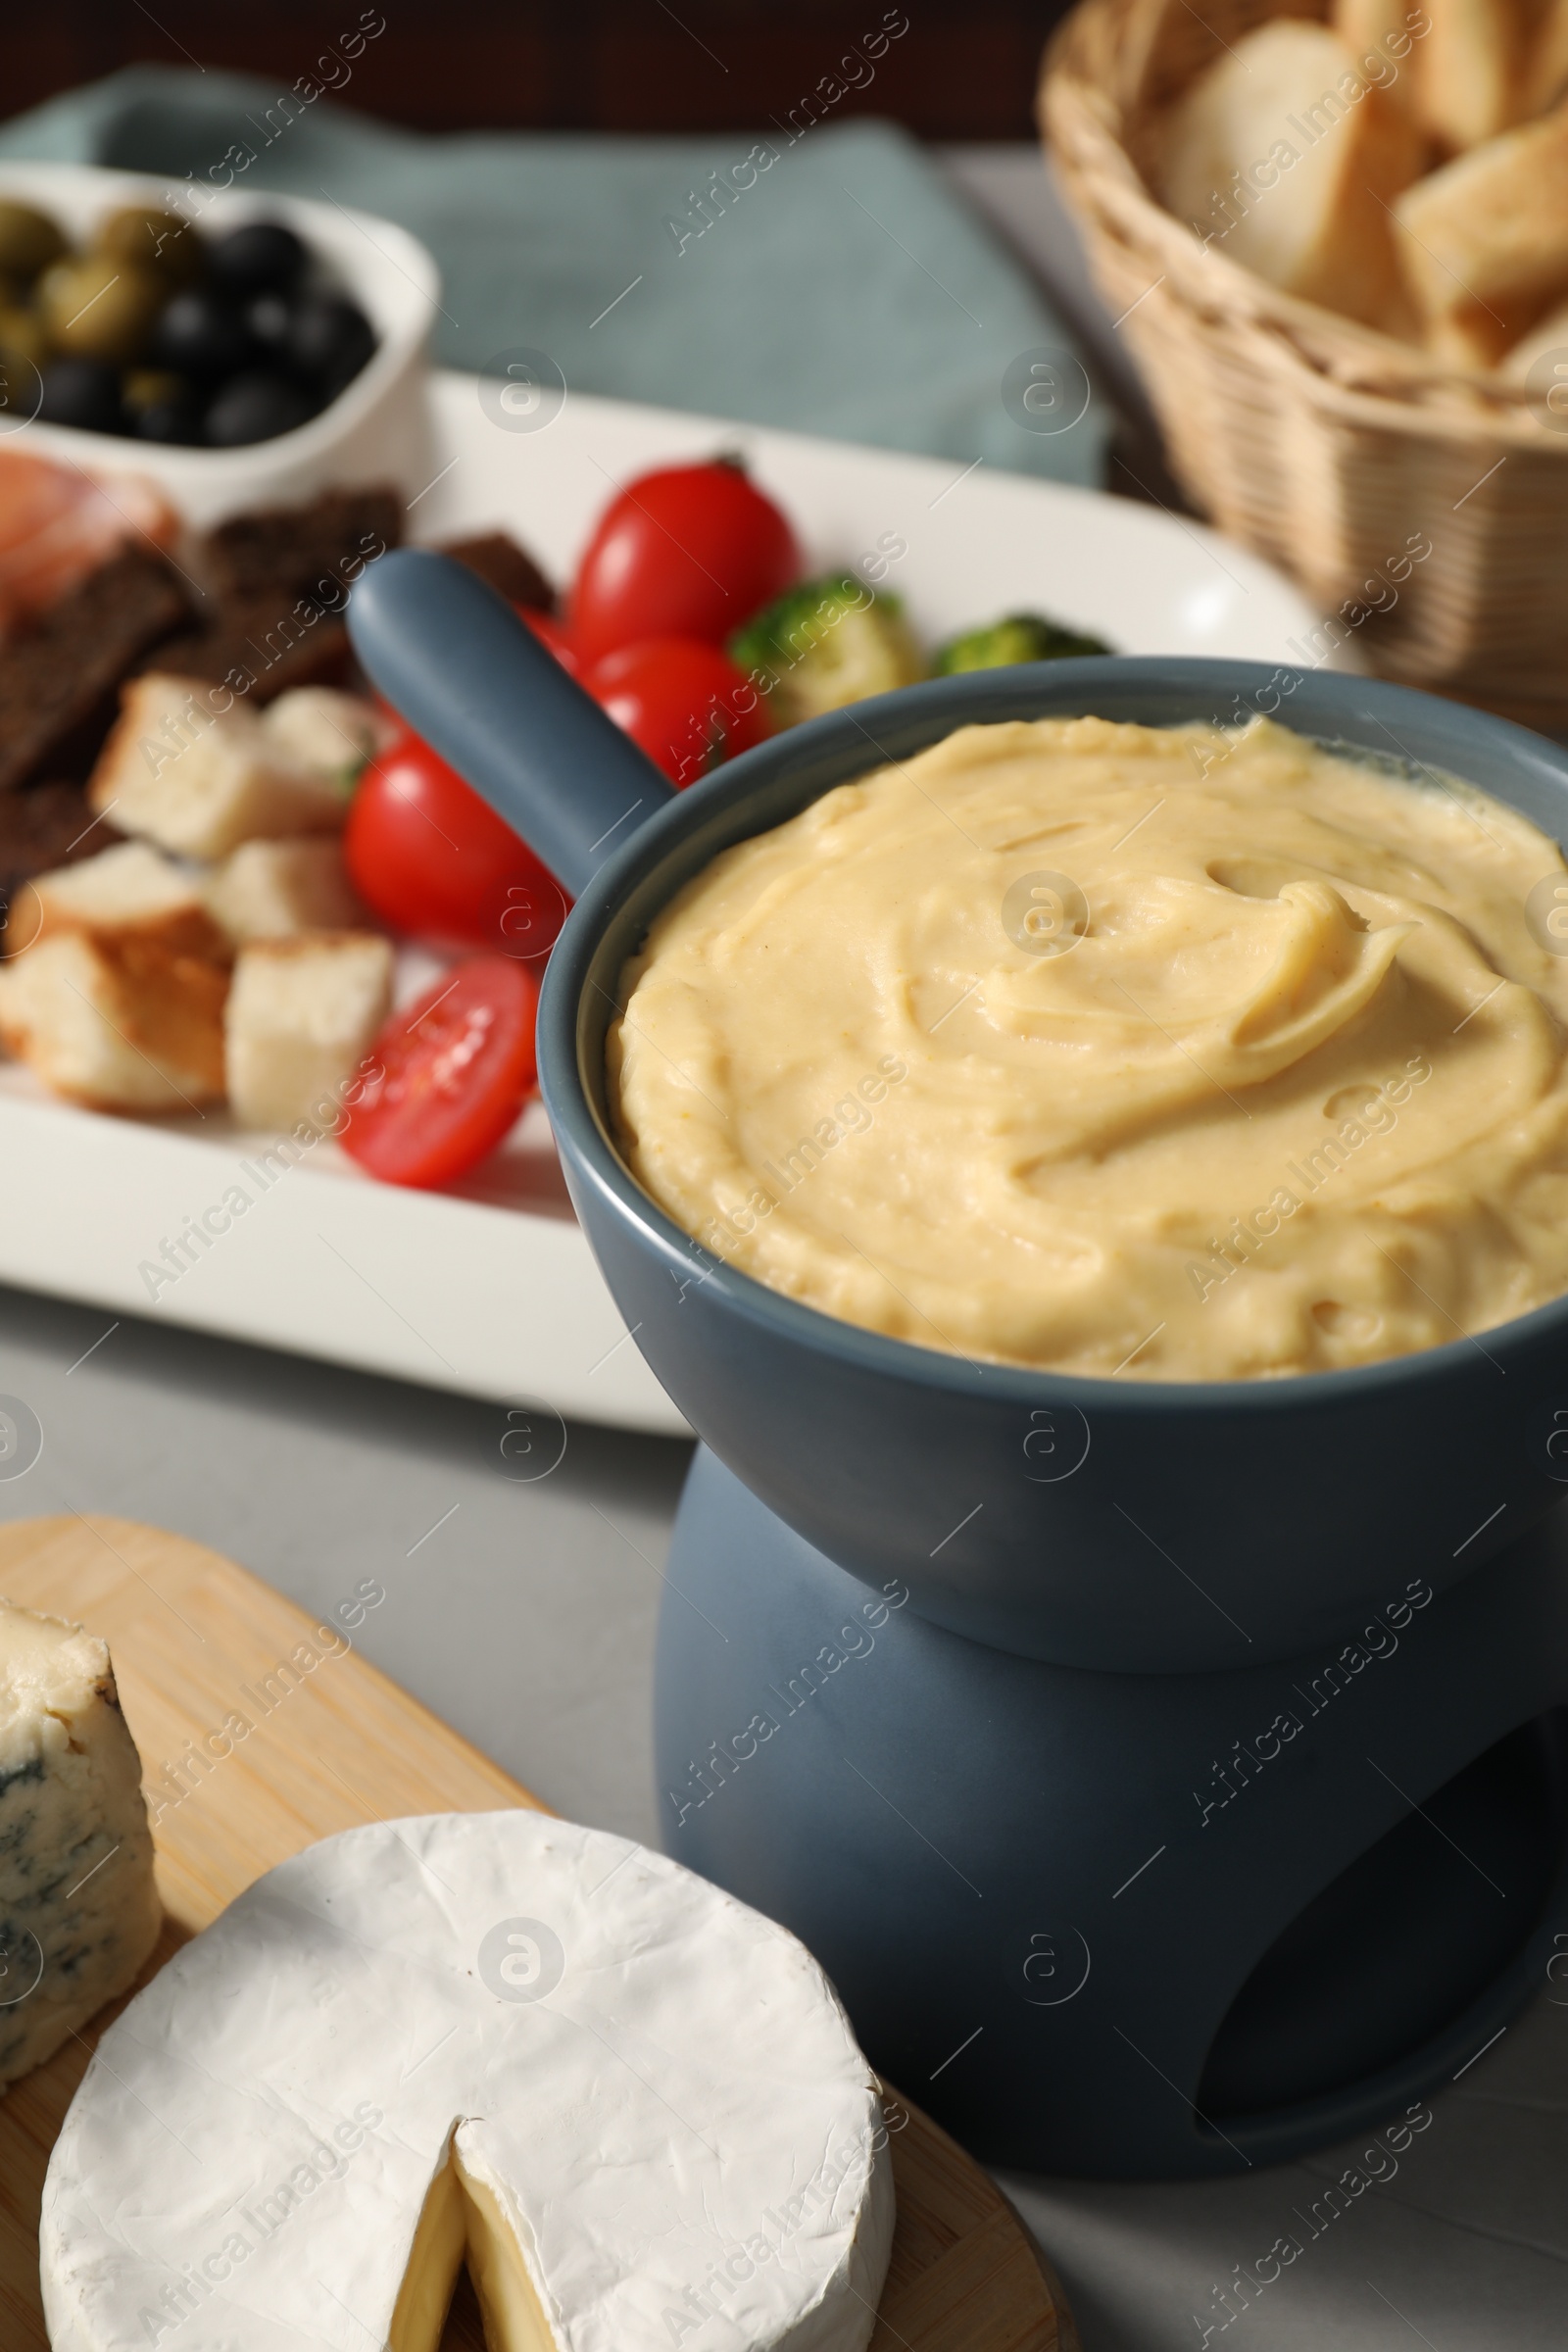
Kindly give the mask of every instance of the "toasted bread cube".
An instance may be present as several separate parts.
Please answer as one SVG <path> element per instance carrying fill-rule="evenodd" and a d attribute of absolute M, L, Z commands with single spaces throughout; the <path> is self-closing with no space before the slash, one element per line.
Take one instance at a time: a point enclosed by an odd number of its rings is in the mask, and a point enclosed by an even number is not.
<path fill-rule="evenodd" d="M 88 931 L 107 943 L 134 937 L 175 952 L 227 960 L 227 939 L 207 909 L 201 881 L 144 842 L 126 842 L 100 852 L 97 856 L 38 876 L 17 893 L 6 940 L 14 956 L 39 940 L 66 930 Z"/>
<path fill-rule="evenodd" d="M 1232 260 L 1283 290 L 1384 327 L 1400 323 L 1403 298 L 1386 204 L 1421 168 L 1421 139 L 1402 106 L 1359 71 L 1348 47 L 1327 26 L 1282 18 L 1258 26 L 1205 72 L 1174 109 L 1167 132 L 1163 194 L 1168 208 Z"/>
<path fill-rule="evenodd" d="M 1395 208 L 1405 273 L 1425 318 L 1428 341 L 1437 352 L 1460 365 L 1493 368 L 1568 291 L 1568 106 L 1468 151 L 1402 193 Z"/>
<path fill-rule="evenodd" d="M 347 799 L 365 766 L 390 733 L 371 705 L 361 698 L 324 686 L 310 686 L 283 693 L 262 714 L 262 726 L 272 747 L 293 761 L 332 779 L 337 790 Z"/>
<path fill-rule="evenodd" d="M 346 814 L 347 797 L 339 776 L 301 763 L 273 739 L 261 714 L 227 693 L 192 679 L 154 672 L 129 681 L 122 690 L 122 710 L 90 779 L 89 800 L 99 814 L 113 812 L 117 825 L 179 855 L 206 859 L 221 858 L 245 840 L 339 830 Z"/>
<path fill-rule="evenodd" d="M 366 926 L 367 916 L 350 884 L 337 841 L 318 837 L 301 839 L 247 842 L 234 851 L 206 886 L 206 905 L 229 940 L 238 948 L 256 940 L 288 938 L 309 930 L 346 930 Z"/>
<path fill-rule="evenodd" d="M 130 936 L 115 942 L 85 930 L 61 930 L 0 967 L 0 1040 L 55 1092 L 92 1107 L 115 1111 L 178 1111 L 221 1099 L 223 1090 L 223 1004 L 229 977 L 221 965 Z"/>
<path fill-rule="evenodd" d="M 320 933 L 250 943 L 239 954 L 225 1020 L 228 1096 L 240 1124 L 263 1129 L 330 1128 L 338 1119 L 347 1092 L 387 1013 L 391 997 L 392 950 L 385 938 L 356 933 Z"/>
<path fill-rule="evenodd" d="M 55 1091 L 99 1108 L 129 1111 L 191 1108 L 220 1098 L 223 1086 L 222 1005 L 227 992 L 229 944 L 206 908 L 199 884 L 147 844 L 122 843 L 77 864 L 43 874 L 17 894 L 6 935 L 10 953 L 0 964 L 0 1040 Z"/>

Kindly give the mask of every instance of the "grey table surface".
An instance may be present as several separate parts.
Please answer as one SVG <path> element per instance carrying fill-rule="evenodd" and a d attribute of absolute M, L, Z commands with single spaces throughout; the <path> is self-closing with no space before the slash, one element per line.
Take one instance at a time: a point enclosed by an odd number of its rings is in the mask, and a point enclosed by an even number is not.
<path fill-rule="evenodd" d="M 117 1513 L 169 1527 L 223 1550 L 309 1609 L 323 1609 L 362 1575 L 378 1578 L 388 1593 L 360 1636 L 366 1654 L 563 1814 L 652 1841 L 657 1838 L 651 1729 L 652 1650 L 671 1520 L 687 1461 L 683 1444 L 574 1425 L 558 1468 L 533 1484 L 509 1477 L 501 1408 L 0 1289 L 0 1393 L 23 1396 L 43 1423 L 44 1452 L 26 1476 L 0 1485 L 0 1517 L 64 1510 Z M 1222 2183 L 1128 2186 L 1007 2178 L 1004 2184 L 1063 2275 L 1088 2352 L 1166 2352 L 1223 2339 L 1256 2352 L 1298 2352 L 1338 2340 L 1356 2352 L 1425 2343 L 1431 2352 L 1558 2352 L 1568 2343 L 1568 1984 L 1554 1988 L 1432 2105 L 1432 2122 L 1399 2157 L 1361 2162 L 1363 2143 Z M 1136 405 L 1110 321 L 1099 311 L 1064 216 L 1031 152 L 984 149 L 950 153 L 953 174 L 1046 280 L 1109 388 Z M 1314 2230 L 1313 2209 L 1352 2161 L 1363 2183 L 1346 2210 Z M 1256 2265 L 1287 2235 L 1301 2247 L 1271 2285 L 1256 2286 Z"/>

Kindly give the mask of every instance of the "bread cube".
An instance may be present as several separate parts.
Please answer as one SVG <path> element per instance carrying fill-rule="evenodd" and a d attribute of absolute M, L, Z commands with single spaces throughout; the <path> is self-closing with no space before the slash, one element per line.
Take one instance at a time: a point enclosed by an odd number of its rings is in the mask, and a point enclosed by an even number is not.
<path fill-rule="evenodd" d="M 80 1628 L 0 1600 L 0 1949 L 6 1963 L 0 2004 L 0 2088 L 44 2061 L 107 2001 L 128 1989 L 157 1941 L 162 1920 L 137 1750 L 122 1713 L 108 1648 Z"/>
<path fill-rule="evenodd" d="M 350 884 L 336 840 L 314 838 L 247 842 L 234 851 L 207 884 L 205 904 L 235 948 L 257 940 L 289 938 L 305 931 L 352 929 L 366 925 L 367 916 Z"/>
<path fill-rule="evenodd" d="M 1430 347 L 1458 366 L 1493 368 L 1568 291 L 1568 106 L 1554 113 L 1473 148 L 1405 191 L 1394 206 L 1405 274 L 1423 312 Z"/>
<path fill-rule="evenodd" d="M 89 784 L 90 805 L 121 827 L 180 855 L 203 859 L 220 859 L 246 840 L 339 831 L 349 799 L 340 773 L 304 764 L 271 731 L 265 716 L 221 687 L 152 671 L 122 687 L 121 715 L 100 756 Z"/>
<path fill-rule="evenodd" d="M 235 1118 L 244 1126 L 270 1130 L 328 1129 L 336 1123 L 348 1089 L 386 1015 L 391 999 L 392 950 L 385 938 L 341 931 L 252 942 L 238 956 L 225 1020 L 227 1090 Z"/>
<path fill-rule="evenodd" d="M 106 940 L 132 936 L 179 952 L 226 960 L 226 939 L 209 911 L 200 880 L 144 842 L 125 842 L 104 850 L 94 857 L 40 875 L 19 892 L 11 920 L 20 937 L 6 942 L 13 956 L 36 940 L 65 930 L 89 931 Z"/>
<path fill-rule="evenodd" d="M 1362 74 L 1345 42 L 1325 25 L 1280 18 L 1253 29 L 1203 74 L 1173 110 L 1166 134 L 1163 191 L 1167 206 L 1218 251 L 1282 290 L 1379 326 L 1398 328 L 1407 310 L 1386 204 L 1414 177 L 1424 157 L 1420 134 L 1396 98 Z"/>
<path fill-rule="evenodd" d="M 83 930 L 52 935 L 0 968 L 0 1041 L 53 1091 L 87 1106 L 108 1111 L 160 1112 L 193 1109 L 221 1099 L 223 1088 L 222 1006 L 228 991 L 227 971 L 211 961 L 132 941 L 116 947 Z"/>
<path fill-rule="evenodd" d="M 6 937 L 12 950 L 0 966 L 0 1041 L 55 1091 L 96 1108 L 123 1111 L 165 1111 L 198 1107 L 221 1097 L 223 1082 L 222 1007 L 228 989 L 228 942 L 206 909 L 199 885 L 144 843 L 124 843 L 78 863 L 41 876 L 19 892 Z"/>
<path fill-rule="evenodd" d="M 346 800 L 365 766 L 388 734 L 372 706 L 361 698 L 324 686 L 309 686 L 286 692 L 270 705 L 262 714 L 262 726 L 272 748 L 294 762 L 331 778 Z"/>

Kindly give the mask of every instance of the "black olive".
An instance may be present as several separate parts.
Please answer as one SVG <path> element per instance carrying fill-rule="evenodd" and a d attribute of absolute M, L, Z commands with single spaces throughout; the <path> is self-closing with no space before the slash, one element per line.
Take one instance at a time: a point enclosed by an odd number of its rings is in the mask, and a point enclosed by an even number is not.
<path fill-rule="evenodd" d="M 302 276 L 309 258 L 306 247 L 293 230 L 278 222 L 257 221 L 238 228 L 212 242 L 208 249 L 209 270 L 216 282 L 238 299 L 266 291 L 288 291 Z"/>
<path fill-rule="evenodd" d="M 292 316 L 291 306 L 282 295 L 267 291 L 246 303 L 243 315 L 246 327 L 258 352 L 266 355 L 269 363 L 286 365 L 286 347 Z"/>
<path fill-rule="evenodd" d="M 107 363 L 84 359 L 65 358 L 54 361 L 42 370 L 42 399 L 38 414 L 40 421 L 117 434 L 125 428 L 119 370 Z"/>
<path fill-rule="evenodd" d="M 307 296 L 295 306 L 289 324 L 285 346 L 289 363 L 298 373 L 318 383 L 325 399 L 333 399 L 364 368 L 377 347 L 374 332 L 360 306 L 343 297 L 328 295 Z"/>
<path fill-rule="evenodd" d="M 201 289 L 179 292 L 167 304 L 154 327 L 146 356 L 149 365 L 211 379 L 226 376 L 245 367 L 253 355 L 251 339 L 242 317 L 228 302 Z"/>
<path fill-rule="evenodd" d="M 317 405 L 306 391 L 283 376 L 252 370 L 235 376 L 219 390 L 208 409 L 205 424 L 205 440 L 215 447 L 236 447 L 271 439 L 297 427 L 317 412 Z"/>
<path fill-rule="evenodd" d="M 131 427 L 133 436 L 149 442 L 177 445 L 199 445 L 204 439 L 203 421 L 199 406 L 189 393 L 181 394 L 149 402 L 133 413 Z"/>

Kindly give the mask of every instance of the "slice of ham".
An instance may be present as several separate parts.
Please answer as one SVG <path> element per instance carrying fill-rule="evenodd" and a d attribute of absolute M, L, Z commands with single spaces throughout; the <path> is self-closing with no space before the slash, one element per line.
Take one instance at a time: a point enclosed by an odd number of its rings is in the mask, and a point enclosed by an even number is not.
<path fill-rule="evenodd" d="M 168 549 L 173 542 L 177 525 L 172 512 L 150 481 L 131 474 L 95 477 L 80 468 L 0 444 L 0 632 L 6 633 L 49 608 L 72 587 L 102 564 L 122 541 L 135 540 Z"/>

